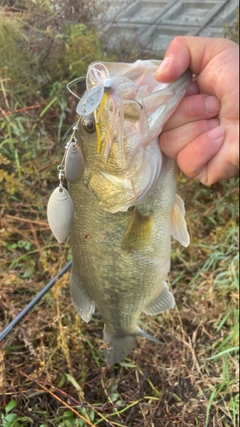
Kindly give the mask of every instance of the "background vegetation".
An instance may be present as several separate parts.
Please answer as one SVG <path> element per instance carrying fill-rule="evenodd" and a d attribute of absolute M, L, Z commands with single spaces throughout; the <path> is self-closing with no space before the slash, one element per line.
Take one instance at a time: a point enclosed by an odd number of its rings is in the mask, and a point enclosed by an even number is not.
<path fill-rule="evenodd" d="M 68 285 L 69 273 L 62 277 L 45 297 L 0 344 L 0 425 L 6 427 L 52 427 L 86 426 L 169 427 L 173 426 L 226 427 L 238 425 L 238 231 L 238 181 L 234 179 L 219 183 L 209 188 L 185 178 L 179 174 L 179 192 L 185 201 L 191 240 L 190 247 L 183 250 L 175 241 L 173 245 L 171 273 L 169 279 L 177 304 L 177 308 L 157 317 L 142 317 L 143 327 L 165 343 L 162 347 L 143 341 L 121 365 L 106 367 L 102 355 L 102 322 L 97 314 L 88 326 L 80 320 L 71 304 Z M 0 321 L 2 330 L 64 265 L 71 257 L 68 242 L 60 246 L 51 234 L 46 219 L 46 206 L 50 193 L 57 184 L 56 166 L 62 158 L 63 148 L 75 119 L 76 99 L 66 91 L 66 83 L 84 74 L 89 63 L 107 57 L 99 43 L 95 27 L 85 26 L 85 22 L 94 22 L 95 13 L 105 12 L 96 8 L 97 2 L 67 0 L 57 1 L 39 0 L 9 1 L 0 3 L 0 184 L 1 246 L 0 273 Z M 124 54 L 108 53 L 107 59 L 127 60 Z M 236 28 L 226 28 L 226 36 L 234 38 L 239 25 L 236 20 Z"/>

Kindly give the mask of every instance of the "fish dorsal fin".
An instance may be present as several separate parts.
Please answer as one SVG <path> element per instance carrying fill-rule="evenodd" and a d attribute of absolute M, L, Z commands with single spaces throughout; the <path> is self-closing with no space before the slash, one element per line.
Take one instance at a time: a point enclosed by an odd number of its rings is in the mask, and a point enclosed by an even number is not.
<path fill-rule="evenodd" d="M 158 297 L 156 298 L 143 310 L 145 314 L 151 315 L 155 315 L 163 312 L 174 307 L 175 302 L 173 296 L 169 290 L 167 283 L 165 282 L 162 290 Z"/>
<path fill-rule="evenodd" d="M 143 215 L 135 208 L 133 212 L 123 236 L 122 241 L 122 247 L 123 251 L 127 252 L 131 252 L 133 250 L 138 251 L 144 249 L 149 244 L 151 240 L 152 224 L 152 214 Z"/>
<path fill-rule="evenodd" d="M 175 239 L 185 247 L 189 245 L 190 241 L 190 237 L 187 229 L 187 225 L 185 219 L 185 212 L 184 203 L 181 197 L 177 194 L 176 194 L 175 198 L 175 202 L 172 213 L 171 234 L 173 237 Z"/>

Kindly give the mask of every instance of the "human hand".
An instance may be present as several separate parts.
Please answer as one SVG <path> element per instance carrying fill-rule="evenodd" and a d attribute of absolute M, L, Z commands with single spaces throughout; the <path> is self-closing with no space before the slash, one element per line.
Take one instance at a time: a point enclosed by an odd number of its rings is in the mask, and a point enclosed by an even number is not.
<path fill-rule="evenodd" d="M 230 40 L 222 39 L 184 36 L 175 38 L 170 44 L 163 61 L 157 71 L 155 77 L 159 82 L 171 82 L 175 80 L 188 68 L 195 74 L 195 78 L 185 97 L 165 125 L 159 139 L 160 146 L 163 152 L 169 157 L 177 160 L 178 165 L 187 176 L 198 179 L 204 184 L 210 185 L 220 180 L 238 175 L 239 164 L 238 135 L 239 118 L 238 99 L 238 45 Z"/>

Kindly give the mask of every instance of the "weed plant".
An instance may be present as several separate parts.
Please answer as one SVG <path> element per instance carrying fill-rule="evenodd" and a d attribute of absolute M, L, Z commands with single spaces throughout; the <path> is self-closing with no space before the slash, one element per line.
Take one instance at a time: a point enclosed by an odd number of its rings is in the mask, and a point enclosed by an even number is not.
<path fill-rule="evenodd" d="M 83 427 L 87 426 L 166 427 L 237 427 L 239 422 L 238 413 L 238 280 L 238 180 L 233 179 L 206 187 L 179 174 L 178 191 L 185 200 L 191 243 L 186 250 L 173 241 L 171 270 L 169 281 L 176 300 L 176 308 L 160 316 L 142 316 L 143 328 L 158 337 L 164 344 L 160 347 L 153 343 L 140 341 L 139 345 L 123 363 L 110 367 L 105 365 L 102 354 L 102 322 L 97 313 L 88 325 L 82 322 L 73 308 L 69 293 L 69 274 L 64 275 L 3 341 L 0 350 L 0 425 L 4 427 Z M 85 74 L 88 63 L 103 57 L 95 29 L 85 25 L 96 12 L 96 4 L 82 1 L 9 1 L 1 4 L 0 19 L 0 193 L 1 237 L 0 279 L 0 322 L 2 330 L 65 264 L 71 257 L 68 241 L 60 246 L 51 234 L 46 219 L 46 205 L 52 190 L 58 184 L 56 168 L 62 157 L 65 143 L 74 121 L 76 101 L 72 95 L 66 95 L 66 82 Z"/>

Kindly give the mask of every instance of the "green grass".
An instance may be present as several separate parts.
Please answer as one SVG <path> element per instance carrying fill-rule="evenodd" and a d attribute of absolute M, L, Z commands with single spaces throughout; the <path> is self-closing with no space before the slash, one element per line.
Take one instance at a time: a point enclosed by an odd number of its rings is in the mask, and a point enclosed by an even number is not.
<path fill-rule="evenodd" d="M 233 179 L 207 187 L 179 175 L 178 191 L 185 201 L 191 244 L 186 250 L 174 241 L 172 249 L 172 265 L 169 281 L 176 300 L 176 308 L 160 316 L 142 316 L 141 322 L 144 329 L 154 334 L 163 342 L 162 346 L 140 340 L 139 345 L 122 364 L 109 367 L 105 365 L 102 352 L 102 322 L 97 313 L 88 325 L 82 322 L 72 306 L 69 291 L 69 272 L 59 280 L 52 289 L 5 338 L 0 347 L 0 423 L 3 427 L 65 427 L 80 426 L 173 427 L 237 427 L 239 423 L 239 394 L 238 389 L 239 369 L 237 357 L 239 351 L 238 302 L 238 253 L 239 249 L 238 238 L 238 179 Z M 56 168 L 61 160 L 70 127 L 75 119 L 74 114 L 75 102 L 65 89 L 66 82 L 83 71 L 91 58 L 99 59 L 99 46 L 88 56 L 94 35 L 89 29 L 66 27 L 60 20 L 62 53 L 66 53 L 66 41 L 71 44 L 71 56 L 66 56 L 64 64 L 69 63 L 65 73 L 56 66 L 52 80 L 48 68 L 38 68 L 27 84 L 14 65 L 17 61 L 23 68 L 27 52 L 21 56 L 7 56 L 12 65 L 1 69 L 0 154 L 0 210 L 1 214 L 0 305 L 0 323 L 3 330 L 71 257 L 68 241 L 60 246 L 51 234 L 46 219 L 46 205 L 51 192 L 58 182 Z M 50 18 L 44 11 L 49 2 L 41 2 L 41 14 L 37 15 L 36 3 L 30 2 L 29 13 L 24 19 L 36 26 L 33 16 L 41 16 L 42 24 L 36 28 L 41 30 L 44 48 L 48 49 L 48 34 L 43 26 Z M 19 17 L 15 16 L 15 37 L 8 42 L 23 43 L 23 50 L 33 42 L 23 30 Z M 54 22 L 51 43 L 59 42 L 54 32 L 57 27 Z M 85 40 L 79 54 L 78 37 L 85 36 Z M 76 52 L 72 44 L 77 39 Z M 59 54 L 57 43 L 55 53 Z M 11 45 L 12 53 L 16 47 Z"/>

